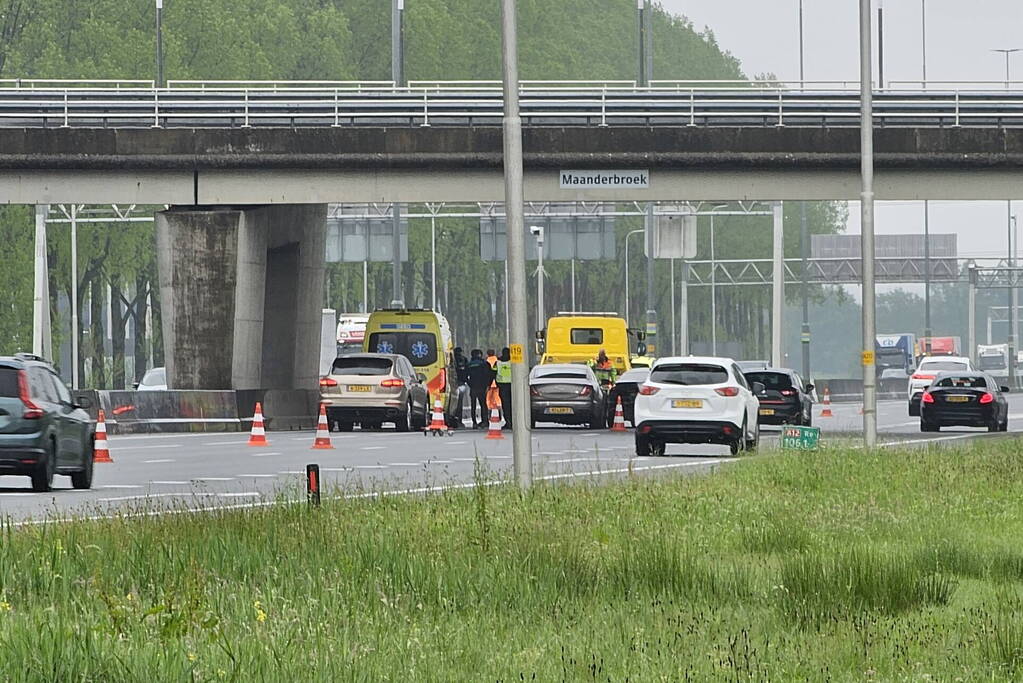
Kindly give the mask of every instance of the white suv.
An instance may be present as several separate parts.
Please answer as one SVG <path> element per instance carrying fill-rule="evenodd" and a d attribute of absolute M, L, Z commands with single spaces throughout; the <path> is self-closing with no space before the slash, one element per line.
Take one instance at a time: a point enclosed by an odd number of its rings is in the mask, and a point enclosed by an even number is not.
<path fill-rule="evenodd" d="M 923 358 L 909 380 L 907 389 L 908 409 L 908 414 L 915 417 L 920 415 L 920 402 L 922 395 L 938 373 L 950 371 L 955 372 L 973 372 L 974 368 L 971 361 L 968 357 L 951 356 L 932 356 Z"/>
<path fill-rule="evenodd" d="M 635 403 L 635 440 L 637 456 L 663 456 L 666 443 L 707 443 L 728 445 L 733 455 L 744 449 L 754 450 L 759 442 L 759 402 L 755 394 L 764 388 L 758 382 L 750 387 L 741 371 L 733 360 L 727 358 L 687 356 L 656 359 L 646 382 L 640 387 Z"/>

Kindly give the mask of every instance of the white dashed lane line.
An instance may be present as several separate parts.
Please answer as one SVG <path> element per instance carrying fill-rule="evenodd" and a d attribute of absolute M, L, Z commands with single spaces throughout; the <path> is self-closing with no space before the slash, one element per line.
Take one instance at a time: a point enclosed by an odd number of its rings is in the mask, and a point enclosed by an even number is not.
<path fill-rule="evenodd" d="M 147 464 L 170 463 L 177 462 L 173 459 L 153 459 L 149 460 L 142 461 Z"/>
<path fill-rule="evenodd" d="M 274 478 L 279 475 L 273 474 L 268 474 L 262 473 L 260 474 L 239 474 L 237 478 Z"/>
<path fill-rule="evenodd" d="M 192 482 L 198 483 L 211 482 L 220 482 L 233 481 L 236 477 L 199 477 L 192 479 Z"/>
<path fill-rule="evenodd" d="M 389 466 L 385 465 L 357 465 L 353 467 L 356 469 L 385 469 Z"/>
<path fill-rule="evenodd" d="M 364 446 L 366 447 L 361 447 L 360 450 L 383 450 L 387 448 L 386 446 Z"/>

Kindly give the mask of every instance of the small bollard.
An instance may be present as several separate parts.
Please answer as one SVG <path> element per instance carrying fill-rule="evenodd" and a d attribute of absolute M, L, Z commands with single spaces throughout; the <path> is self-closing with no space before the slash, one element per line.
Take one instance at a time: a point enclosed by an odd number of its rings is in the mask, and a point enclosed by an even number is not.
<path fill-rule="evenodd" d="M 306 468 L 307 482 L 307 494 L 309 505 L 313 507 L 320 507 L 320 487 L 319 468 L 318 464 L 308 464 Z"/>

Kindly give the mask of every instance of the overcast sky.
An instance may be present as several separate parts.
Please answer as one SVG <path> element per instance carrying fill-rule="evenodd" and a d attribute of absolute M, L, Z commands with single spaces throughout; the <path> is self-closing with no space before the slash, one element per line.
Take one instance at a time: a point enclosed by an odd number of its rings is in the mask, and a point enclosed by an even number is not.
<path fill-rule="evenodd" d="M 926 0 L 927 76 L 929 81 L 1004 81 L 1005 58 L 990 49 L 1023 47 L 1023 0 Z M 721 47 L 738 58 L 746 75 L 773 73 L 783 80 L 795 81 L 799 78 L 798 39 L 798 0 L 656 0 L 668 10 L 689 17 L 697 30 L 710 27 Z M 858 80 L 858 0 L 804 0 L 804 37 L 805 79 L 810 80 Z M 1005 202 L 931 202 L 930 223 L 931 232 L 956 232 L 960 256 L 1000 256 L 1007 248 Z M 884 0 L 884 81 L 921 79 L 921 0 Z M 923 232 L 923 210 L 920 202 L 878 202 L 875 209 L 878 233 Z M 1012 57 L 1012 77 L 1023 82 L 1023 52 Z M 851 202 L 848 232 L 859 232 L 859 205 Z M 1023 214 L 1023 202 L 1013 202 L 1013 212 Z M 878 0 L 874 0 L 874 19 Z"/>

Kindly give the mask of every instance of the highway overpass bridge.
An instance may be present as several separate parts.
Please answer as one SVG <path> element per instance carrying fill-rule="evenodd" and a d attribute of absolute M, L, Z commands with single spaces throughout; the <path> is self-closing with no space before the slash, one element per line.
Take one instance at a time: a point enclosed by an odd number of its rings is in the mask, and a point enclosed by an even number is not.
<path fill-rule="evenodd" d="M 157 216 L 158 251 L 170 380 L 180 388 L 314 388 L 317 365 L 306 340 L 316 339 L 322 288 L 326 203 L 333 202 L 503 201 L 501 103 L 500 86 L 490 83 L 414 83 L 400 89 L 385 83 L 232 83 L 172 82 L 165 89 L 138 82 L 80 83 L 21 81 L 0 83 L 0 202 L 28 204 L 67 203 L 165 204 L 172 207 Z M 626 83 L 523 83 L 525 198 L 532 201 L 857 200 L 860 191 L 858 94 L 832 83 L 798 91 L 764 84 L 659 82 L 645 89 Z M 875 102 L 875 199 L 1009 199 L 1023 195 L 1023 90 L 878 91 Z"/>

